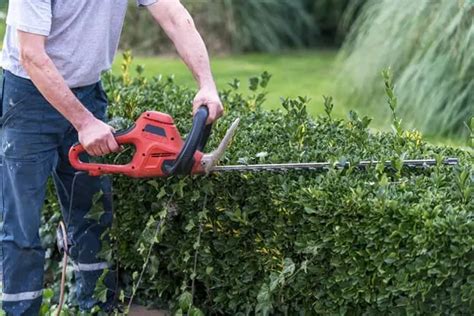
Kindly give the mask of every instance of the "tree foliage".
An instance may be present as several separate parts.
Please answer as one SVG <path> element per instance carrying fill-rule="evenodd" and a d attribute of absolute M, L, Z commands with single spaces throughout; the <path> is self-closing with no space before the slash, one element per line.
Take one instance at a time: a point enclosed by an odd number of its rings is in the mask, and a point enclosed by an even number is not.
<path fill-rule="evenodd" d="M 231 52 L 254 51 L 274 52 L 290 48 L 305 48 L 320 45 L 333 45 L 339 43 L 347 28 L 340 28 L 340 24 L 344 11 L 348 5 L 349 0 L 266 0 L 252 1 L 232 0 L 200 1 L 184 0 L 183 4 L 187 7 L 193 16 L 199 29 L 211 50 L 219 52 Z M 135 1 L 131 1 L 121 44 L 123 48 L 147 53 L 168 52 L 173 50 L 162 32 L 149 32 L 143 31 L 154 27 L 154 23 L 147 13 L 142 10 L 137 9 Z M 352 7 L 357 8 L 364 0 L 356 0 Z"/>

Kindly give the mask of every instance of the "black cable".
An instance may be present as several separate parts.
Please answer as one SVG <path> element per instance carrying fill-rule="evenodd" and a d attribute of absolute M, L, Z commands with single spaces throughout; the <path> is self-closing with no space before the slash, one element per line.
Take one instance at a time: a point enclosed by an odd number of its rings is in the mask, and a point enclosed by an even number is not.
<path fill-rule="evenodd" d="M 60 291 L 60 295 L 58 308 L 56 316 L 59 316 L 61 313 L 64 301 L 65 289 L 66 270 L 68 259 L 69 244 L 69 240 L 67 234 L 67 228 L 69 227 L 69 223 L 72 211 L 73 201 L 76 182 L 77 177 L 82 174 L 86 174 L 83 172 L 75 172 L 74 176 L 72 181 L 70 193 L 67 190 L 64 184 L 58 176 L 56 175 L 63 190 L 66 195 L 69 199 L 69 205 L 68 216 L 67 220 L 65 224 L 61 221 L 59 222 L 57 234 L 58 240 L 58 247 L 60 252 L 63 251 L 63 264 L 61 276 Z M 62 245 L 59 243 L 62 242 Z"/>
<path fill-rule="evenodd" d="M 72 211 L 74 195 L 75 187 L 76 180 L 78 176 L 85 174 L 87 174 L 88 173 L 81 171 L 77 171 L 79 172 L 75 172 L 72 182 L 71 187 L 69 202 L 68 218 L 66 222 L 66 228 L 70 227 L 69 226 L 69 223 Z"/>

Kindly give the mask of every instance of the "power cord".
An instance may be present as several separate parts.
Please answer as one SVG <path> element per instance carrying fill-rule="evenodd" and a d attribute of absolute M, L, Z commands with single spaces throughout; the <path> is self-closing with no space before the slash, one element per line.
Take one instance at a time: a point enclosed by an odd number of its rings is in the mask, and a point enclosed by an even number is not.
<path fill-rule="evenodd" d="M 69 194 L 65 187 L 63 182 L 60 179 L 59 181 L 64 191 L 68 196 L 69 200 L 69 205 L 68 216 L 66 222 L 60 221 L 56 233 L 57 241 L 57 245 L 60 253 L 63 253 L 61 278 L 59 303 L 57 311 L 56 316 L 60 316 L 64 303 L 65 290 L 65 286 L 67 270 L 69 243 L 67 235 L 67 228 L 69 224 L 70 219 L 72 210 L 74 194 L 76 182 L 77 177 L 82 174 L 85 174 L 85 172 L 76 172 L 74 175 L 71 186 L 71 190 Z"/>
<path fill-rule="evenodd" d="M 67 234 L 65 225 L 63 221 L 60 221 L 58 227 L 58 232 L 60 231 L 62 236 L 62 240 L 60 240 L 58 237 L 58 243 L 62 241 L 63 253 L 62 268 L 60 288 L 60 299 L 57 311 L 56 316 L 60 316 L 64 302 L 64 295 L 66 274 L 68 259 L 68 245 Z"/>

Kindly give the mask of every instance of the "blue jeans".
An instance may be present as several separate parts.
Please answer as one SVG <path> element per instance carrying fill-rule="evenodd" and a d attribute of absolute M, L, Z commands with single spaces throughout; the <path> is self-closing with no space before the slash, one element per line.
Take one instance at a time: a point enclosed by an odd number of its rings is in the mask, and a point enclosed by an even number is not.
<path fill-rule="evenodd" d="M 63 217 L 67 226 L 68 238 L 72 244 L 69 253 L 74 263 L 78 302 L 81 309 L 88 310 L 98 303 L 92 298 L 96 281 L 109 265 L 97 256 L 101 246 L 101 236 L 112 224 L 112 206 L 111 183 L 109 178 L 90 177 L 85 174 L 78 174 L 75 179 L 74 192 L 71 191 L 76 171 L 71 166 L 68 160 L 68 149 L 79 139 L 76 130 L 60 113 L 47 102 L 30 80 L 18 77 L 6 71 L 3 80 L 2 110 L 0 134 L 0 214 L 1 218 L 0 235 L 0 270 L 3 287 L 2 296 L 2 309 L 9 315 L 38 315 L 42 300 L 43 278 L 45 254 L 39 235 L 41 212 L 43 206 L 48 178 L 52 174 L 60 203 Z M 73 89 L 74 94 L 95 117 L 104 120 L 106 116 L 107 99 L 100 82 L 89 86 Z M 101 190 L 103 194 L 102 199 L 104 213 L 98 222 L 86 217 L 92 205 L 93 196 Z M 106 279 L 106 285 L 111 288 L 114 282 L 111 272 Z M 71 212 L 69 211 L 72 193 L 73 197 Z"/>

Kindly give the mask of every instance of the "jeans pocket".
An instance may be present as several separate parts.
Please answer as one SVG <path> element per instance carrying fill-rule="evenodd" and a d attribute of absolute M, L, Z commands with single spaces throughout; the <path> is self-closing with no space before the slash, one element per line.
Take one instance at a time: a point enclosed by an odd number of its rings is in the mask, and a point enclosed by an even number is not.
<path fill-rule="evenodd" d="M 27 101 L 31 95 L 31 91 L 30 87 L 24 84 L 19 84 L 12 80 L 10 76 L 4 77 L 2 87 L 2 97 L 1 99 L 2 115 L 0 119 L 0 126 L 6 126 L 9 120 L 22 110 L 23 110 L 28 103 Z"/>
<path fill-rule="evenodd" d="M 107 115 L 108 99 L 100 81 L 99 81 L 96 86 L 96 90 L 94 103 L 94 116 L 103 121 L 107 121 Z"/>
<path fill-rule="evenodd" d="M 11 118 L 12 118 L 23 109 L 26 102 L 24 102 L 27 98 L 28 97 L 24 97 L 19 100 L 13 101 L 6 106 L 3 107 L 3 114 L 1 118 L 0 119 L 0 127 L 5 126 L 7 126 L 7 124 Z M 9 102 L 11 101 L 6 101 Z"/>

